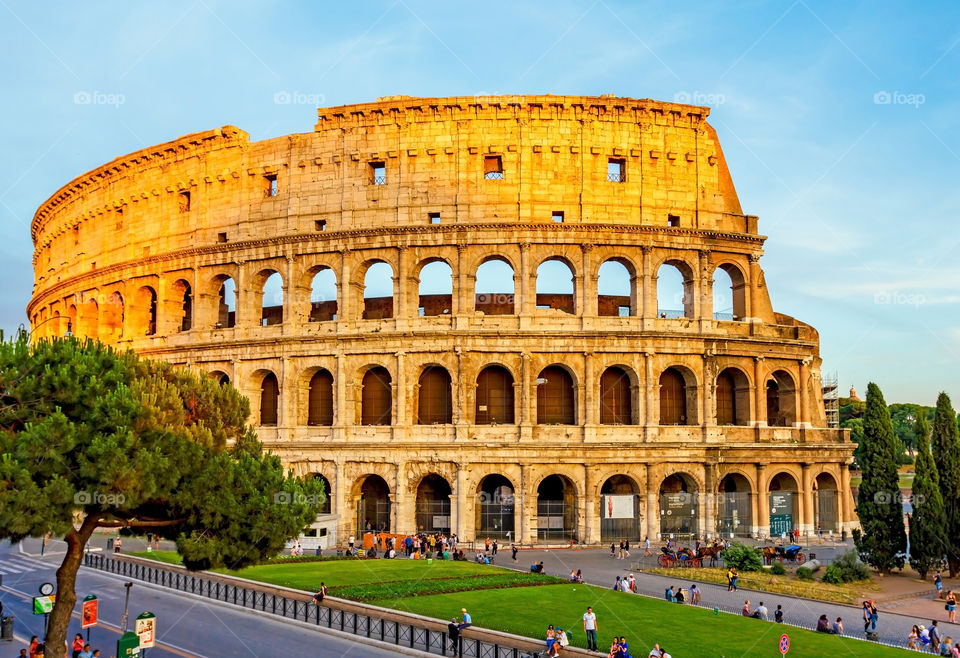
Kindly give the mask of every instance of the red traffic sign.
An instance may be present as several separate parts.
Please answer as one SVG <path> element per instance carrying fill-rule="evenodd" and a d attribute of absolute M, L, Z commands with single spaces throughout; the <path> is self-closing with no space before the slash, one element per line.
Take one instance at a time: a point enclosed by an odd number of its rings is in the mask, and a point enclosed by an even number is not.
<path fill-rule="evenodd" d="M 84 598 L 82 605 L 82 618 L 81 629 L 86 629 L 96 626 L 98 622 L 98 601 L 96 595 L 91 594 Z"/>
<path fill-rule="evenodd" d="M 784 634 L 780 637 L 778 646 L 780 651 L 783 656 L 788 652 L 790 643 L 789 638 L 787 634 Z"/>

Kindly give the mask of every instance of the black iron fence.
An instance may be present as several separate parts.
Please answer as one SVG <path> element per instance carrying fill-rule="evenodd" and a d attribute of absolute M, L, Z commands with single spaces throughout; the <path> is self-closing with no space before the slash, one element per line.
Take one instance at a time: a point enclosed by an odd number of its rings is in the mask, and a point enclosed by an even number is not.
<path fill-rule="evenodd" d="M 317 605 L 279 593 L 269 592 L 212 578 L 201 572 L 194 574 L 177 569 L 113 558 L 103 554 L 87 553 L 84 557 L 83 566 L 226 603 L 299 621 L 438 655 L 448 655 L 460 658 L 524 658 L 532 652 L 479 639 L 461 637 L 454 648 L 447 632 L 412 623 L 386 619 L 375 615 Z"/>

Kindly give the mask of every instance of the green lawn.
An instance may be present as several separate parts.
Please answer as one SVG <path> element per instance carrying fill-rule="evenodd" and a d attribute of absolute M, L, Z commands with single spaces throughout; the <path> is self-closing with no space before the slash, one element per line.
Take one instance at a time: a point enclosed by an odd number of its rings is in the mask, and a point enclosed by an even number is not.
<path fill-rule="evenodd" d="M 627 635 L 633 656 L 645 656 L 656 641 L 662 644 L 675 656 L 778 656 L 777 643 L 781 633 L 788 633 L 792 642 L 788 656 L 901 656 L 900 650 L 724 614 L 714 615 L 712 609 L 696 608 L 587 585 L 555 584 L 557 579 L 464 562 L 359 559 L 261 565 L 230 573 L 244 578 L 313 592 L 323 580 L 335 595 L 446 620 L 458 615 L 461 608 L 466 606 L 478 626 L 541 639 L 549 623 L 574 632 L 569 636 L 574 646 L 586 647 L 581 620 L 587 605 L 593 606 L 598 618 L 601 650 L 606 651 L 613 633 Z M 178 564 L 179 560 L 175 552 L 156 551 L 134 555 Z M 504 587 L 500 589 L 483 589 L 484 585 Z M 430 594 L 441 590 L 452 593 Z"/>

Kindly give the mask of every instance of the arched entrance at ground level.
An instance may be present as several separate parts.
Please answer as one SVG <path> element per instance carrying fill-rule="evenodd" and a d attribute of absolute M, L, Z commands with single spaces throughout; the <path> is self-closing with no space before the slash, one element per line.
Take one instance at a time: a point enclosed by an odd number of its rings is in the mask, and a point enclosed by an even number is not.
<path fill-rule="evenodd" d="M 660 533 L 662 538 L 668 538 L 691 537 L 697 533 L 697 521 L 696 517 L 698 500 L 696 484 L 692 478 L 685 474 L 672 474 L 664 479 L 660 487 L 659 497 L 660 503 Z"/>
<path fill-rule="evenodd" d="M 730 473 L 723 477 L 718 486 L 717 532 L 721 537 L 728 538 L 751 536 L 752 532 L 752 505 L 750 484 L 746 477 L 738 473 Z"/>
<path fill-rule="evenodd" d="M 565 539 L 575 539 L 577 526 L 576 511 L 577 500 L 575 488 L 572 482 L 564 476 L 558 475 L 550 475 L 543 480 L 538 487 L 537 494 L 537 509 L 538 521 L 537 540 Z"/>
<path fill-rule="evenodd" d="M 794 477 L 788 473 L 780 472 L 771 479 L 769 487 L 769 537 L 784 536 L 788 533 L 792 532 L 799 522 L 799 515 L 798 511 L 799 501 L 798 486 Z"/>
<path fill-rule="evenodd" d="M 478 503 L 476 507 L 476 525 L 478 537 L 491 537 L 513 539 L 515 526 L 514 521 L 515 498 L 513 484 L 505 477 L 498 474 L 492 474 L 483 478 L 477 490 L 478 498 Z"/>
<path fill-rule="evenodd" d="M 318 515 L 327 515 L 331 514 L 333 493 L 328 479 L 323 474 L 315 473 L 311 476 L 322 483 L 325 497 L 324 503 L 318 509 Z"/>
<path fill-rule="evenodd" d="M 826 534 L 840 531 L 839 496 L 837 483 L 834 477 L 828 473 L 821 473 L 816 477 L 814 493 L 814 510 L 816 517 L 814 521 L 814 530 L 820 528 Z"/>
<path fill-rule="evenodd" d="M 365 478 L 360 488 L 360 495 L 357 505 L 357 523 L 358 533 L 368 530 L 378 530 L 391 531 L 391 504 L 389 496 L 389 487 L 382 477 L 375 475 L 370 475 Z"/>
<path fill-rule="evenodd" d="M 622 539 L 637 541 L 641 540 L 640 505 L 639 496 L 640 490 L 635 481 L 630 477 L 618 474 L 607 479 L 602 486 L 600 503 L 601 507 L 601 541 L 608 541 Z"/>
<path fill-rule="evenodd" d="M 417 488 L 415 505 L 416 513 L 416 528 L 417 532 L 433 533 L 438 532 L 449 534 L 451 530 L 450 516 L 451 512 L 451 488 L 448 482 L 441 476 L 434 474 L 428 474 L 421 481 Z"/>

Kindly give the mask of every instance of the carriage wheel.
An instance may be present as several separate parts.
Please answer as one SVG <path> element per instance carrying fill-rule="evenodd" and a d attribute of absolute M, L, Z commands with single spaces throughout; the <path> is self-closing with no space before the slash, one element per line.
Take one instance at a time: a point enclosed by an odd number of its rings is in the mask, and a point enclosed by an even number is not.
<path fill-rule="evenodd" d="M 795 554 L 795 560 L 798 565 L 802 565 L 805 562 L 804 557 L 805 557 L 803 553 L 799 551 Z"/>
<path fill-rule="evenodd" d="M 696 568 L 698 568 L 702 566 L 702 559 L 700 558 L 693 558 L 692 557 L 690 566 Z"/>
<path fill-rule="evenodd" d="M 669 557 L 661 554 L 658 558 L 658 565 L 663 568 L 668 568 L 672 565 L 670 563 L 671 561 Z"/>

